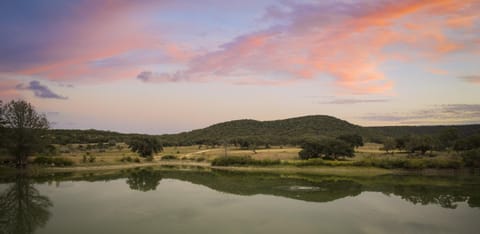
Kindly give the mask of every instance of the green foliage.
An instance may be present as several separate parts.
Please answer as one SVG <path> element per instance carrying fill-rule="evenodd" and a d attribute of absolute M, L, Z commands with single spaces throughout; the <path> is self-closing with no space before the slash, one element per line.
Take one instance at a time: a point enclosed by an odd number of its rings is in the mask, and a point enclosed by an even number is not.
<path fill-rule="evenodd" d="M 82 162 L 85 163 L 94 163 L 96 161 L 96 157 L 92 155 L 83 155 L 83 157 Z"/>
<path fill-rule="evenodd" d="M 424 169 L 428 168 L 445 169 L 456 169 L 461 168 L 463 164 L 461 159 L 455 158 L 397 158 L 399 157 L 393 158 L 386 157 L 378 158 L 372 158 L 365 158 L 361 160 L 353 162 L 353 166 L 378 167 L 388 169 Z"/>
<path fill-rule="evenodd" d="M 454 128 L 449 128 L 441 131 L 437 136 L 438 143 L 436 148 L 438 149 L 436 150 L 444 150 L 448 148 L 452 148 L 459 137 L 458 132 L 458 130 Z"/>
<path fill-rule="evenodd" d="M 311 139 L 309 140 L 305 140 L 305 142 L 301 145 L 302 149 L 299 153 L 299 157 L 302 159 L 316 158 L 321 157 L 322 152 L 323 154 L 324 145 L 322 141 Z"/>
<path fill-rule="evenodd" d="M 397 146 L 397 142 L 394 138 L 390 137 L 389 137 L 385 138 L 385 139 L 383 143 L 383 150 L 384 150 L 388 153 L 389 151 L 394 150 Z"/>
<path fill-rule="evenodd" d="M 357 134 L 345 134 L 347 135 L 342 135 L 338 137 L 337 138 L 337 139 L 342 140 L 348 143 L 354 148 L 359 147 L 364 145 L 363 139 L 362 136 L 361 136 Z"/>
<path fill-rule="evenodd" d="M 353 146 L 345 141 L 337 139 L 327 139 L 329 138 L 321 140 L 307 140 L 301 145 L 302 149 L 299 153 L 299 157 L 302 159 L 316 158 L 320 157 L 329 158 L 335 158 L 335 159 L 339 156 L 353 157 L 354 153 Z"/>
<path fill-rule="evenodd" d="M 400 137 L 396 137 L 395 140 L 395 148 L 399 149 L 400 150 L 405 150 L 407 145 L 408 140 L 409 142 L 409 137 L 407 136 L 404 136 Z"/>
<path fill-rule="evenodd" d="M 326 166 L 330 167 L 343 166 L 352 166 L 352 161 L 344 160 L 326 160 L 319 158 L 312 158 L 310 159 L 297 161 L 283 162 L 283 164 L 292 165 L 299 167 L 310 166 Z"/>
<path fill-rule="evenodd" d="M 136 152 L 142 157 L 151 157 L 156 153 L 163 151 L 163 147 L 155 137 L 140 137 L 138 138 L 133 139 L 128 143 L 128 147 L 132 150 L 130 151 Z"/>
<path fill-rule="evenodd" d="M 305 138 L 321 136 L 336 137 L 342 135 L 355 133 L 362 134 L 363 130 L 360 126 L 354 125 L 334 117 L 318 115 L 316 116 L 307 116 L 282 120 L 268 121 L 242 120 L 237 120 L 216 124 L 206 128 L 178 134 L 164 135 L 160 137 L 162 141 L 170 144 L 174 142 L 179 145 L 190 145 L 194 144 L 213 145 L 221 145 L 222 141 L 226 140 L 230 143 L 245 149 L 253 149 L 262 146 L 293 144 L 300 144 Z"/>
<path fill-rule="evenodd" d="M 333 139 L 329 140 L 326 140 L 325 144 L 324 142 L 324 147 L 323 152 L 326 157 L 332 157 L 336 158 L 339 156 L 353 157 L 354 155 L 354 150 L 352 146 L 346 142 L 341 140 Z"/>
<path fill-rule="evenodd" d="M 165 155 L 161 157 L 161 160 L 174 160 L 178 159 L 178 157 L 174 155 Z"/>
<path fill-rule="evenodd" d="M 0 139 L 1 137 L 0 147 L 7 149 L 10 154 L 15 157 L 16 165 L 17 168 L 25 168 L 27 164 L 27 158 L 36 152 L 40 152 L 46 144 L 42 139 L 43 132 L 50 126 L 45 116 L 38 113 L 30 103 L 22 100 L 17 101 L 11 101 L 5 105 L 1 105 L 0 116 Z"/>
<path fill-rule="evenodd" d="M 459 151 L 463 151 L 470 150 L 478 148 L 480 148 L 480 133 L 476 134 L 471 136 L 460 139 L 454 144 L 454 150 Z"/>
<path fill-rule="evenodd" d="M 123 157 L 119 160 L 122 162 L 131 162 L 134 160 L 129 156 L 124 157 L 126 156 Z"/>
<path fill-rule="evenodd" d="M 58 157 L 46 157 L 40 156 L 42 157 L 36 157 L 33 162 L 34 164 L 52 166 L 57 166 L 62 167 L 73 166 L 74 164 L 75 163 L 71 160 L 66 158 Z"/>
<path fill-rule="evenodd" d="M 480 148 L 476 148 L 478 149 L 475 149 L 464 152 L 461 153 L 461 157 L 462 157 L 465 164 L 465 166 L 469 167 L 480 168 Z"/>
<path fill-rule="evenodd" d="M 227 156 L 223 157 L 219 157 L 215 158 L 212 162 L 212 166 L 246 166 L 250 165 L 255 166 L 263 166 L 276 165 L 280 164 L 280 160 L 272 160 L 268 159 L 260 160 L 256 160 L 252 158 L 249 156 Z"/>
<path fill-rule="evenodd" d="M 433 149 L 434 143 L 433 139 L 429 136 L 411 136 L 406 144 L 406 148 L 410 153 L 419 152 L 423 155 L 428 151 Z"/>

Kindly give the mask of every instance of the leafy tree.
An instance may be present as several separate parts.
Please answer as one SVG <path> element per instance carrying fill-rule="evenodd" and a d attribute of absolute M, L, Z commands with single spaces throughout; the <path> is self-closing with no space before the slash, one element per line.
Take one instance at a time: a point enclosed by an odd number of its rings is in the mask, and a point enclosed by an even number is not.
<path fill-rule="evenodd" d="M 326 157 L 330 158 L 332 157 L 336 159 L 339 156 L 354 157 L 354 151 L 353 146 L 344 141 L 336 139 L 324 139 L 322 140 L 309 140 L 305 141 L 302 145 L 302 149 L 299 153 L 299 157 L 302 159 L 316 158 L 321 157 Z"/>
<path fill-rule="evenodd" d="M 433 149 L 433 141 L 431 137 L 429 136 L 412 136 L 408 142 L 406 144 L 406 149 L 411 153 L 418 151 L 423 155 L 428 151 Z"/>
<path fill-rule="evenodd" d="M 383 145 L 383 150 L 384 150 L 388 153 L 390 152 L 388 151 L 394 150 L 396 148 L 397 144 L 396 140 L 394 138 L 388 137 L 384 140 Z"/>
<path fill-rule="evenodd" d="M 457 140 L 454 145 L 454 150 L 457 151 L 461 151 L 470 150 L 478 148 L 480 148 L 480 134 L 475 134 L 477 135 L 472 135 L 468 137 Z"/>
<path fill-rule="evenodd" d="M 332 157 L 336 160 L 338 156 L 354 157 L 354 149 L 352 145 L 342 140 L 334 139 L 330 139 L 332 140 L 326 140 L 324 144 L 324 147 L 323 152 L 326 157 Z"/>
<path fill-rule="evenodd" d="M 49 124 L 45 116 L 36 112 L 33 106 L 25 101 L 21 100 L 16 101 L 12 101 L 1 107 L 0 115 L 1 129 L 0 133 L 2 139 L 3 147 L 7 149 L 11 155 L 15 157 L 16 168 L 25 168 L 27 164 L 27 157 L 40 150 L 45 145 L 45 141 L 41 139 L 43 131 L 49 128 Z"/>
<path fill-rule="evenodd" d="M 448 128 L 450 129 L 446 129 L 439 133 L 437 137 L 438 142 L 437 149 L 442 150 L 449 149 L 453 147 L 456 141 L 459 137 L 458 134 L 458 130 L 453 128 Z"/>
<path fill-rule="evenodd" d="M 400 150 L 405 150 L 406 148 L 407 143 L 410 139 L 410 137 L 408 136 L 402 136 L 404 137 L 399 137 L 395 138 L 395 144 L 397 145 L 394 147 Z"/>
<path fill-rule="evenodd" d="M 342 135 L 338 137 L 337 138 L 337 139 L 342 140 L 348 143 L 353 147 L 356 148 L 364 145 L 363 140 L 363 139 L 360 135 L 356 134 L 351 134 L 347 135 Z"/>
<path fill-rule="evenodd" d="M 155 137 L 140 137 L 132 140 L 128 143 L 128 147 L 132 150 L 130 151 L 136 152 L 142 157 L 153 157 L 153 154 L 163 151 L 163 147 Z"/>
<path fill-rule="evenodd" d="M 478 148 L 476 149 L 463 152 L 462 152 L 461 156 L 465 164 L 465 166 L 469 167 L 473 167 L 480 168 L 480 148 Z"/>
<path fill-rule="evenodd" d="M 307 140 L 301 145 L 302 149 L 299 153 L 299 157 L 302 159 L 316 158 L 320 157 L 323 152 L 324 146 L 324 145 L 321 141 L 315 140 Z"/>

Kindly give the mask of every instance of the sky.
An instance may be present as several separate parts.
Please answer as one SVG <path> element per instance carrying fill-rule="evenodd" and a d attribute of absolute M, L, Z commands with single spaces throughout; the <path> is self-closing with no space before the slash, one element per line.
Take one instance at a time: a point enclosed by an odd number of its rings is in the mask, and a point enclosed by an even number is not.
<path fill-rule="evenodd" d="M 41 1 L 1 0 L 0 8 L 0 101 L 25 99 L 47 116 L 54 129 L 95 129 L 154 134 L 173 133 L 201 128 L 220 122 L 238 119 L 272 120 L 309 115 L 331 115 L 362 126 L 480 124 L 480 0 L 319 0 L 315 1 L 297 0 L 264 1 L 258 0 L 229 1 L 219 0 L 188 1 L 148 0 L 129 1 L 47 0 Z"/>

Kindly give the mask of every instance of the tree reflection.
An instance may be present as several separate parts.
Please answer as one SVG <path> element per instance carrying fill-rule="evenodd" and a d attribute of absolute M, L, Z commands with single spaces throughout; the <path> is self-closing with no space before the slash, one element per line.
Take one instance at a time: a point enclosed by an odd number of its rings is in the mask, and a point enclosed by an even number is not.
<path fill-rule="evenodd" d="M 40 194 L 38 190 L 34 188 L 33 184 L 23 175 L 18 175 L 15 180 L 14 184 L 10 185 L 4 192 L 0 194 L 0 233 L 33 233 L 39 227 L 44 227 L 51 215 L 48 209 L 53 205 L 49 198 Z"/>
<path fill-rule="evenodd" d="M 159 183 L 162 178 L 161 174 L 158 171 L 154 171 L 149 169 L 139 169 L 141 170 L 134 171 L 130 173 L 126 181 L 130 188 L 134 190 L 137 190 L 145 192 L 151 190 L 155 190 Z"/>

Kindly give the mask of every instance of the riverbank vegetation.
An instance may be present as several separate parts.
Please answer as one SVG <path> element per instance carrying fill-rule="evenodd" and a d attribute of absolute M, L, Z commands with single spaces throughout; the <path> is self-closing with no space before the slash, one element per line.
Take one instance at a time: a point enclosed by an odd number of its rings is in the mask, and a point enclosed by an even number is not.
<path fill-rule="evenodd" d="M 447 169 L 480 168 L 480 129 L 476 124 L 468 128 L 464 126 L 404 128 L 396 127 L 375 128 L 375 131 L 328 116 L 311 116 L 275 121 L 251 121 L 247 120 L 226 122 L 190 132 L 171 135 L 152 136 L 137 134 L 124 134 L 93 130 L 45 130 L 48 125 L 16 126 L 8 123 L 10 114 L 21 109 L 14 106 L 26 107 L 20 112 L 23 119 L 33 118 L 45 122 L 44 117 L 36 112 L 31 105 L 23 101 L 13 101 L 0 107 L 0 132 L 2 140 L 0 147 L 0 163 L 4 166 L 13 166 L 22 167 L 28 162 L 45 167 L 92 166 L 120 165 L 134 163 L 167 163 L 203 162 L 216 167 L 237 166 L 272 167 L 279 166 L 286 167 L 375 167 L 389 169 Z M 21 141 L 14 141 L 13 133 L 18 133 L 33 139 L 26 141 L 20 136 Z M 22 156 L 17 156 L 15 149 L 29 150 Z M 251 137 L 252 131 L 259 134 Z M 24 160 L 19 163 L 18 158 Z"/>

